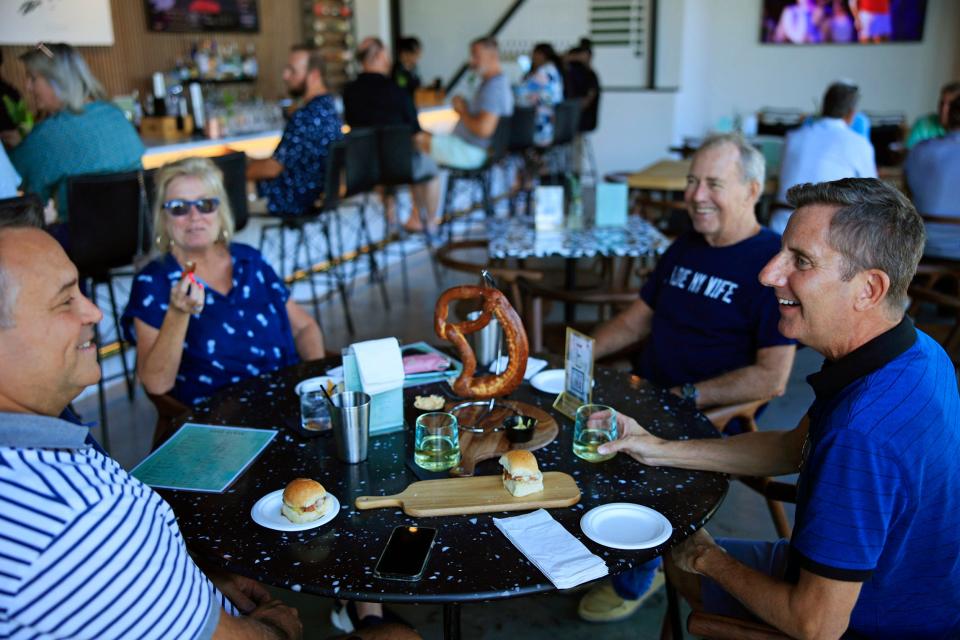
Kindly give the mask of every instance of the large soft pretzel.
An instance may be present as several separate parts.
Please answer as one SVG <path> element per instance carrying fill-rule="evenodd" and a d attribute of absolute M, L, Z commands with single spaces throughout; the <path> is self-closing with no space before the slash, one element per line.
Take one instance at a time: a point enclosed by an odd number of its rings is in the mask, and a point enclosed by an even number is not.
<path fill-rule="evenodd" d="M 453 385 L 454 391 L 462 397 L 475 398 L 490 398 L 509 394 L 521 384 L 526 367 L 529 351 L 527 336 L 520 318 L 505 296 L 495 288 L 467 285 L 450 288 L 442 293 L 435 306 L 435 331 L 438 336 L 452 342 L 458 351 L 464 369 Z M 465 336 L 481 329 L 489 323 L 492 317 L 496 317 L 502 329 L 509 362 L 505 371 L 498 376 L 488 375 L 474 377 L 477 366 L 476 357 Z M 452 300 L 483 298 L 481 316 L 475 320 L 456 323 L 447 323 L 448 307 Z"/>

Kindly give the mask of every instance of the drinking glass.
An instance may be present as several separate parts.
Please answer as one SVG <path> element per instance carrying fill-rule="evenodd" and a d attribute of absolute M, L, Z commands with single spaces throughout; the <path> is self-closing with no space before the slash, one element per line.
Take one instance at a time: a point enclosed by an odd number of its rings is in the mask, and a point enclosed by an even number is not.
<path fill-rule="evenodd" d="M 601 462 L 613 458 L 616 453 L 600 454 L 597 450 L 600 445 L 618 439 L 618 433 L 616 411 L 608 406 L 597 404 L 587 404 L 579 407 L 576 414 L 573 445 L 573 452 L 579 457 L 590 462 Z"/>
<path fill-rule="evenodd" d="M 301 426 L 304 430 L 317 431 L 324 431 L 330 429 L 331 425 L 331 420 L 328 403 L 322 390 L 318 388 L 308 390 L 303 390 L 300 397 L 301 409 Z"/>
<path fill-rule="evenodd" d="M 416 420 L 414 461 L 417 465 L 429 471 L 440 471 L 447 470 L 459 464 L 461 457 L 458 435 L 458 422 L 456 417 L 450 413 L 440 412 L 431 412 L 420 415 Z"/>

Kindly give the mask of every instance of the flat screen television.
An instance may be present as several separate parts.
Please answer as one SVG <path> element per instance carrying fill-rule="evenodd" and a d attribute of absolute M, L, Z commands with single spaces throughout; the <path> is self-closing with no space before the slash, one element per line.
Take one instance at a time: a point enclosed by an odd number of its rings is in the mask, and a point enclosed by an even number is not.
<path fill-rule="evenodd" d="M 922 40 L 927 0 L 763 0 L 763 9 L 761 29 L 761 43 L 796 45 L 823 44 L 873 44 L 889 42 L 917 42 Z"/>
<path fill-rule="evenodd" d="M 197 32 L 218 31 L 255 32 L 259 31 L 259 24 L 256 0 L 145 0 L 148 28 L 152 31 L 175 32 Z"/>

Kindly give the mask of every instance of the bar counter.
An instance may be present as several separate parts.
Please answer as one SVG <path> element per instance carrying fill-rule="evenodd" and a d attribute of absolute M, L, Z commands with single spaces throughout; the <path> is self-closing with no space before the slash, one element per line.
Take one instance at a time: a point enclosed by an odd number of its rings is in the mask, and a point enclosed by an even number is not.
<path fill-rule="evenodd" d="M 229 136 L 216 139 L 209 139 L 202 136 L 197 136 L 175 141 L 144 139 L 146 150 L 142 158 L 144 169 L 154 169 L 166 163 L 185 157 L 192 156 L 211 157 L 224 155 L 233 151 L 241 151 L 251 158 L 265 158 L 270 157 L 281 139 L 282 131 L 273 130 L 257 133 Z M 457 116 L 454 110 L 446 105 L 418 109 L 418 117 L 421 128 L 431 133 L 448 133 L 456 123 Z M 350 128 L 344 124 L 344 133 L 348 132 Z"/>

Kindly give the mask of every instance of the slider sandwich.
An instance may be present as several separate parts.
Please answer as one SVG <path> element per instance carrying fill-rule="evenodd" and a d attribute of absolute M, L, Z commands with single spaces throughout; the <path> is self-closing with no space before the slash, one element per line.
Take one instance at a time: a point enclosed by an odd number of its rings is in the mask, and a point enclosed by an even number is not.
<path fill-rule="evenodd" d="M 524 450 L 511 450 L 501 456 L 499 462 L 503 469 L 502 481 L 506 490 L 516 497 L 520 497 L 543 491 L 542 474 L 539 469 L 536 459 L 530 451 Z"/>
<path fill-rule="evenodd" d="M 326 497 L 326 491 L 320 483 L 311 479 L 297 478 L 289 483 L 283 493 L 281 512 L 291 522 L 299 524 L 312 522 L 322 517 L 328 508 Z"/>

